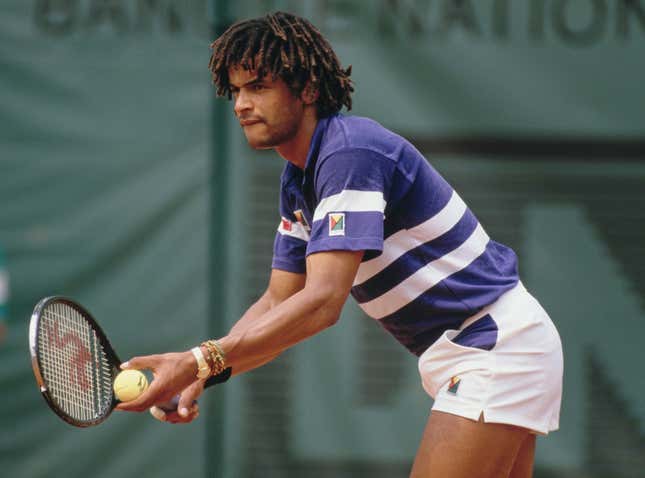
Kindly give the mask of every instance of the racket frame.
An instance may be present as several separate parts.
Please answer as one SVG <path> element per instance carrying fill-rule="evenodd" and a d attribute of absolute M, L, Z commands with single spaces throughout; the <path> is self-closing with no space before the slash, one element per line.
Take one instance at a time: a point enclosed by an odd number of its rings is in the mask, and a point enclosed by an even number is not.
<path fill-rule="evenodd" d="M 61 419 L 74 426 L 81 427 L 88 427 L 96 425 L 106 420 L 118 403 L 113 391 L 111 402 L 105 413 L 92 420 L 79 420 L 70 416 L 59 407 L 49 391 L 41 370 L 40 355 L 40 347 L 38 341 L 38 334 L 41 317 L 44 309 L 53 303 L 61 303 L 74 309 L 81 314 L 96 334 L 104 350 L 107 360 L 112 367 L 112 380 L 119 371 L 121 361 L 101 328 L 89 311 L 73 300 L 62 296 L 52 296 L 41 299 L 35 307 L 31 317 L 29 329 L 29 346 L 33 371 L 39 388 L 42 395 L 49 406 Z"/>

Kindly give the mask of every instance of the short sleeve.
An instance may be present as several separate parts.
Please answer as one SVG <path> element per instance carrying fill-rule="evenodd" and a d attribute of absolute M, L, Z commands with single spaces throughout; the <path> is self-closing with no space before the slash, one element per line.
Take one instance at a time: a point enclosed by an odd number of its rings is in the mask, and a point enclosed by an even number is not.
<path fill-rule="evenodd" d="M 315 188 L 318 201 L 314 214 L 311 234 L 307 248 L 307 254 L 331 250 L 359 250 L 382 251 L 383 245 L 384 215 L 395 165 L 393 161 L 373 151 L 365 149 L 350 149 L 336 152 L 318 163 L 315 178 Z"/>
<path fill-rule="evenodd" d="M 272 268 L 297 273 L 305 273 L 306 269 L 306 249 L 307 243 L 306 239 L 308 234 L 306 230 L 298 222 L 282 217 L 275 236 L 272 263 Z"/>

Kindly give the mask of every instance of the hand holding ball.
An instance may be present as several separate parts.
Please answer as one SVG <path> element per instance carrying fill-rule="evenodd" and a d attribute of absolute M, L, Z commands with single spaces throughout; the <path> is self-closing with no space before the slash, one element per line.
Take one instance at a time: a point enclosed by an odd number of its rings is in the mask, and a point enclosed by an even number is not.
<path fill-rule="evenodd" d="M 129 369 L 120 372 L 116 377 L 113 384 L 113 388 L 115 395 L 120 401 L 125 402 L 131 401 L 139 397 L 148 387 L 148 381 L 145 375 L 138 370 Z"/>

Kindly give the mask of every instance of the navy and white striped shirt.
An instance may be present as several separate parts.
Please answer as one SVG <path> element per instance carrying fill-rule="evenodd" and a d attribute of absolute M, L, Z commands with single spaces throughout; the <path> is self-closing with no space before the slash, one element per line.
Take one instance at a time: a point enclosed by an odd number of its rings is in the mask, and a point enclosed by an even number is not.
<path fill-rule="evenodd" d="M 288 162 L 282 175 L 280 211 L 282 217 L 274 244 L 273 268 L 294 272 L 305 273 L 305 257 L 311 253 L 334 250 L 364 250 L 365 254 L 350 292 L 365 312 L 375 319 L 414 354 L 421 355 L 447 328 L 455 329 L 466 319 L 494 301 L 518 282 L 517 257 L 511 249 L 490 239 L 474 215 L 455 191 L 409 142 L 369 119 L 339 114 L 319 121 L 312 139 L 304 171 Z"/>

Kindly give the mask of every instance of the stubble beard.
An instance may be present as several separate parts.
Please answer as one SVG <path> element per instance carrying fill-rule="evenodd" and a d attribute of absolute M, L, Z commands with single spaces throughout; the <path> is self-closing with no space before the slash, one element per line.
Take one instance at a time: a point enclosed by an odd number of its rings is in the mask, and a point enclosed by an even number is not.
<path fill-rule="evenodd" d="M 259 137 L 255 137 L 246 133 L 244 133 L 251 148 L 260 150 L 265 149 L 272 149 L 278 147 L 294 138 L 296 136 L 298 129 L 298 123 L 294 121 L 294 122 L 288 124 L 282 125 L 278 128 L 271 129 L 265 122 L 259 123 L 269 130 L 266 134 Z"/>

